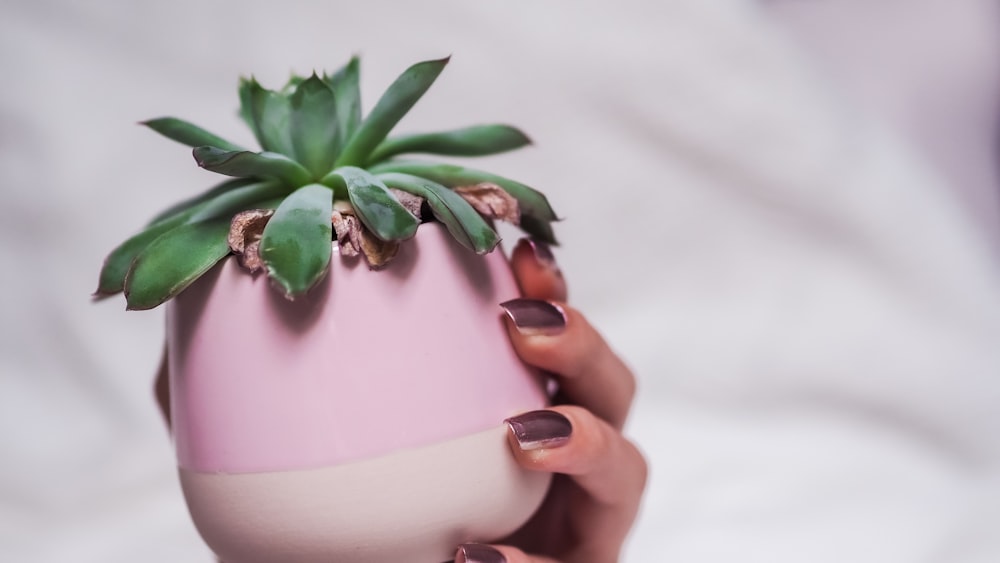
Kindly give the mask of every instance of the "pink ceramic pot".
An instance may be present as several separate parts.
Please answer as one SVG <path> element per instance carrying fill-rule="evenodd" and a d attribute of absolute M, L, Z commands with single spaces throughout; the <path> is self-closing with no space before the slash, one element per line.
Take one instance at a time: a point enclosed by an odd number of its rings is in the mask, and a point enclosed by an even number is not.
<path fill-rule="evenodd" d="M 512 460 L 502 421 L 511 415 L 543 407 L 547 401 L 537 374 L 518 360 L 509 343 L 497 303 L 519 296 L 505 257 L 498 250 L 482 258 L 459 246 L 439 224 L 424 224 L 385 271 L 371 272 L 362 260 L 333 257 L 329 276 L 306 297 L 291 303 L 269 287 L 266 276 L 250 276 L 230 257 L 167 305 L 172 419 L 182 485 L 194 522 L 208 545 L 227 563 L 279 562 L 436 563 L 451 559 L 459 542 L 498 540 L 520 526 L 536 510 L 548 488 L 549 476 L 522 471 Z"/>

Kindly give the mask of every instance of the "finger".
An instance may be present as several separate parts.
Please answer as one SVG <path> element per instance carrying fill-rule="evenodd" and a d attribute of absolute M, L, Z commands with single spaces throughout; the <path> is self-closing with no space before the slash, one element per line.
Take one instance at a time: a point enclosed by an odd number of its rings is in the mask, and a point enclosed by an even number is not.
<path fill-rule="evenodd" d="M 455 557 L 455 563 L 559 563 L 554 559 L 542 556 L 529 556 L 519 549 L 511 546 L 492 546 L 483 544 L 469 543 L 459 547 Z"/>
<path fill-rule="evenodd" d="M 625 422 L 635 391 L 636 383 L 632 372 L 609 347 L 603 338 L 579 312 L 562 303 L 527 299 L 517 299 L 500 304 L 508 316 L 508 327 L 513 345 L 519 356 L 528 363 L 557 375 L 561 392 L 572 402 L 584 406 L 617 428 L 621 428 Z"/>
<path fill-rule="evenodd" d="M 643 457 L 635 446 L 613 427 L 584 408 L 573 405 L 561 405 L 544 410 L 532 411 L 507 419 L 515 457 L 522 466 L 529 469 L 570 475 L 597 503 L 609 506 L 636 506 L 645 486 L 647 468 Z"/>
<path fill-rule="evenodd" d="M 154 384 L 154 394 L 162 415 L 169 429 L 171 425 L 169 381 L 168 378 L 168 358 L 166 350 L 164 350 L 160 364 Z"/>
<path fill-rule="evenodd" d="M 523 237 L 517 244 L 511 254 L 511 265 L 523 293 L 527 297 L 537 299 L 546 299 L 562 301 L 567 300 L 567 287 L 562 274 L 548 245 L 543 242 Z"/>
<path fill-rule="evenodd" d="M 638 449 L 611 425 L 579 406 L 563 405 L 546 410 L 534 411 L 513 417 L 507 421 L 510 428 L 509 440 L 515 457 L 521 466 L 527 469 L 568 475 L 584 494 L 583 500 L 571 510 L 576 536 L 582 541 L 573 551 L 592 555 L 584 560 L 616 560 L 618 552 L 635 519 L 648 474 L 647 464 Z"/>

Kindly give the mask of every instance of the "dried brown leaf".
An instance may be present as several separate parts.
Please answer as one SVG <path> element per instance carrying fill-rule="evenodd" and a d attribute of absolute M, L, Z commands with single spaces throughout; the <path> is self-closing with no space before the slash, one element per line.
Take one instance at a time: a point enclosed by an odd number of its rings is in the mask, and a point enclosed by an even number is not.
<path fill-rule="evenodd" d="M 453 190 L 462 197 L 478 212 L 487 218 L 504 220 L 515 225 L 520 225 L 520 209 L 518 201 L 501 187 L 495 183 L 485 182 L 474 185 L 457 187 Z"/>
<path fill-rule="evenodd" d="M 347 256 L 351 257 L 359 255 L 360 250 L 360 223 L 356 217 L 352 215 L 347 215 L 335 210 L 332 214 L 332 224 L 338 244 L 339 252 L 342 256 Z"/>
<path fill-rule="evenodd" d="M 398 253 L 399 243 L 394 241 L 382 241 L 369 232 L 357 217 L 351 214 L 333 210 L 331 219 L 341 255 L 351 257 L 363 254 L 371 269 L 383 269 Z"/>
<path fill-rule="evenodd" d="M 260 255 L 260 240 L 255 240 L 247 244 L 242 254 L 237 254 L 240 265 L 251 272 L 256 272 L 261 271 L 266 267 Z"/>
<path fill-rule="evenodd" d="M 394 188 L 389 188 L 392 193 L 405 209 L 417 218 L 421 220 L 422 212 L 422 208 L 425 201 L 423 197 L 401 190 Z"/>
<path fill-rule="evenodd" d="M 399 247 L 399 243 L 395 241 L 384 241 L 376 237 L 365 229 L 360 230 L 360 242 L 361 250 L 371 268 L 376 270 L 384 267 L 396 256 Z"/>
<path fill-rule="evenodd" d="M 268 209 L 255 209 L 241 212 L 235 215 L 232 220 L 228 237 L 228 243 L 230 248 L 238 257 L 240 265 L 252 272 L 263 270 L 264 266 L 259 254 L 259 248 L 261 236 L 268 221 L 275 211 Z"/>

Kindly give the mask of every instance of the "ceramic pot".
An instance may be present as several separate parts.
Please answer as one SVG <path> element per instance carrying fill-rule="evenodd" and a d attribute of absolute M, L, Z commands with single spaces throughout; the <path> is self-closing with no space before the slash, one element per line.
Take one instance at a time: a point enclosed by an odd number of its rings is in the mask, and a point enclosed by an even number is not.
<path fill-rule="evenodd" d="M 544 407 L 547 401 L 538 374 L 515 357 L 497 304 L 518 296 L 516 283 L 501 251 L 480 257 L 460 247 L 439 224 L 424 224 L 385 271 L 370 271 L 363 260 L 333 256 L 330 273 L 310 294 L 291 303 L 270 287 L 266 275 L 250 276 L 230 257 L 170 302 L 167 309 L 172 421 L 181 482 L 194 521 L 205 542 L 227 563 L 319 562 L 362 563 L 438 563 L 452 558 L 458 543 L 497 540 L 521 526 L 540 505 L 549 485 L 549 475 L 520 470 L 511 457 L 502 420 L 518 413 Z"/>

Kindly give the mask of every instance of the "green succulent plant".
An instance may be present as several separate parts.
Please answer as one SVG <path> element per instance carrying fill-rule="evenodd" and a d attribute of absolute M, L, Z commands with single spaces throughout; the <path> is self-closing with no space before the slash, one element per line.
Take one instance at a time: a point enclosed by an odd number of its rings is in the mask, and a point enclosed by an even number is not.
<path fill-rule="evenodd" d="M 422 221 L 439 221 L 464 246 L 480 255 L 491 251 L 501 240 L 488 220 L 496 217 L 511 221 L 533 237 L 555 243 L 550 223 L 557 219 L 545 196 L 524 184 L 486 172 L 457 165 L 397 159 L 401 154 L 420 153 L 458 156 L 480 156 L 512 150 L 531 143 L 518 129 L 504 125 L 482 125 L 444 132 L 387 137 L 393 128 L 433 83 L 448 62 L 448 58 L 417 63 L 398 76 L 363 120 L 359 89 L 359 62 L 356 57 L 332 75 L 293 76 L 282 90 L 266 90 L 252 78 L 239 81 L 240 117 L 250 126 L 263 151 L 250 151 L 183 120 L 167 117 L 147 121 L 143 124 L 171 139 L 194 148 L 193 155 L 200 167 L 232 178 L 163 211 L 140 232 L 116 247 L 104 261 L 96 296 L 125 293 L 128 309 L 151 309 L 172 298 L 230 253 L 239 253 L 248 269 L 262 269 L 289 299 L 305 293 L 325 276 L 331 261 L 333 239 L 340 241 L 340 254 L 363 253 L 373 267 L 380 267 L 392 256 L 398 243 L 413 236 Z"/>

